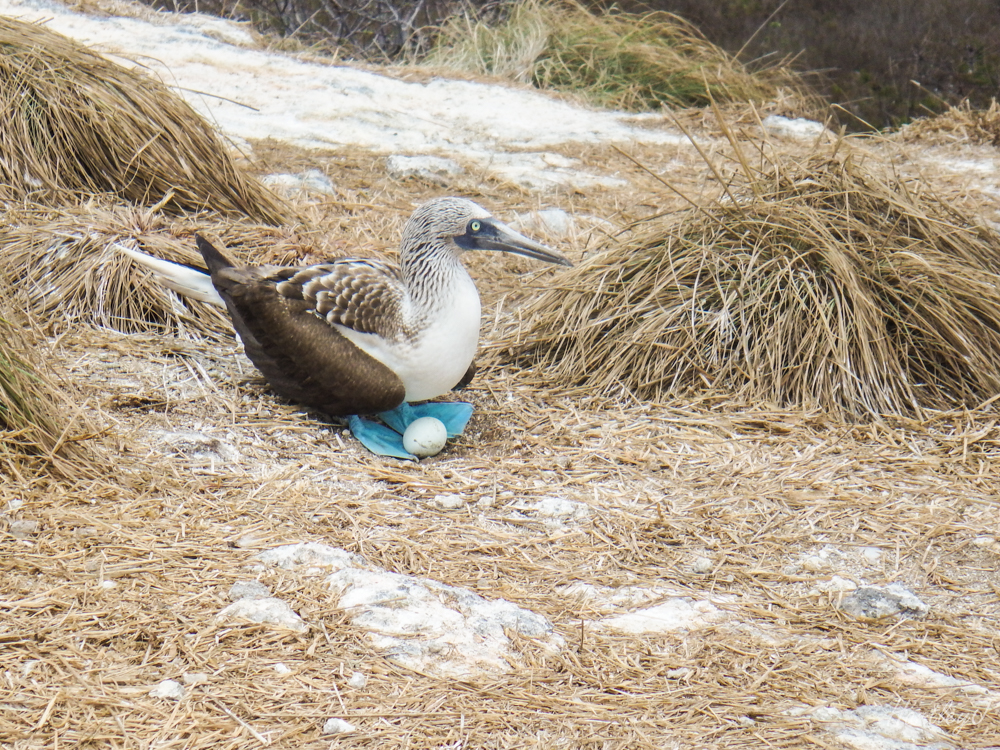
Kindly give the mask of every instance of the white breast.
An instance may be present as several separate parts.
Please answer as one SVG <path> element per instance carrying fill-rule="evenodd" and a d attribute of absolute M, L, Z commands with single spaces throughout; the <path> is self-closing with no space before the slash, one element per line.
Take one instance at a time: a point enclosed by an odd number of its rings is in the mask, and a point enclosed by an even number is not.
<path fill-rule="evenodd" d="M 367 353 L 385 364 L 399 376 L 406 388 L 405 401 L 412 402 L 433 399 L 445 394 L 455 387 L 467 371 L 473 360 L 478 346 L 481 318 L 481 307 L 478 292 L 472 279 L 463 273 L 454 279 L 433 309 L 415 313 L 413 318 L 414 336 L 410 341 L 387 341 L 372 334 L 364 334 L 337 326 L 345 336 Z"/>

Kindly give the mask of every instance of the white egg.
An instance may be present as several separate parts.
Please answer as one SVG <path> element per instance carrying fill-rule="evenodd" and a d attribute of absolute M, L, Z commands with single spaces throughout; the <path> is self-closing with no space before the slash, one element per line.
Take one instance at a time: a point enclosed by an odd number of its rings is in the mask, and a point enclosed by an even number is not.
<path fill-rule="evenodd" d="M 447 431 L 445 425 L 439 420 L 433 417 L 423 417 L 414 421 L 408 426 L 403 435 L 403 446 L 406 451 L 419 457 L 424 457 L 436 455 L 444 448 L 447 438 Z"/>

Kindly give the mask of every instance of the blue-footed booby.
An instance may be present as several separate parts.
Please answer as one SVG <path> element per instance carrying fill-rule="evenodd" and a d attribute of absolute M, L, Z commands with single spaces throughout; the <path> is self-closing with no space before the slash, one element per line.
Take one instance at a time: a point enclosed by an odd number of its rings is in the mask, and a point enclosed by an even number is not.
<path fill-rule="evenodd" d="M 398 268 L 373 259 L 340 259 L 305 267 L 237 266 L 200 235 L 195 237 L 208 272 L 160 259 L 120 245 L 121 250 L 155 273 L 165 285 L 188 297 L 226 307 L 247 354 L 277 394 L 333 416 L 347 417 L 353 434 L 372 452 L 404 458 L 416 458 L 403 448 L 401 434 L 417 417 L 434 416 L 444 423 L 450 438 L 462 432 L 473 410 L 469 403 L 409 404 L 434 399 L 471 380 L 480 331 L 481 306 L 477 289 L 459 257 L 468 250 L 496 250 L 569 266 L 567 258 L 509 228 L 471 200 L 445 196 L 418 206 L 402 230 Z M 382 424 L 362 418 L 378 414 Z"/>

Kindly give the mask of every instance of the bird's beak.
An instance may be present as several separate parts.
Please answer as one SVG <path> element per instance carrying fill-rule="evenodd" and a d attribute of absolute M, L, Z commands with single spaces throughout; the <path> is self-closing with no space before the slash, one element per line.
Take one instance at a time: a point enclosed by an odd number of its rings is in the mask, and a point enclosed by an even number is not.
<path fill-rule="evenodd" d="M 475 249 L 499 251 L 520 255 L 550 263 L 572 267 L 572 263 L 565 257 L 559 253 L 518 233 L 509 227 L 497 221 L 491 221 L 488 225 L 488 229 L 475 237 L 474 243 Z"/>

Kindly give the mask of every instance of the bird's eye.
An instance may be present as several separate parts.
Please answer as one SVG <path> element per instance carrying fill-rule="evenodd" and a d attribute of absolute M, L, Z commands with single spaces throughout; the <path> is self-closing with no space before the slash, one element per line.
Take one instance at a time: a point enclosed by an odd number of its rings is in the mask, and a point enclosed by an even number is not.
<path fill-rule="evenodd" d="M 469 229 L 473 232 L 479 232 L 482 228 L 481 222 L 477 220 L 473 220 L 469 225 Z"/>

